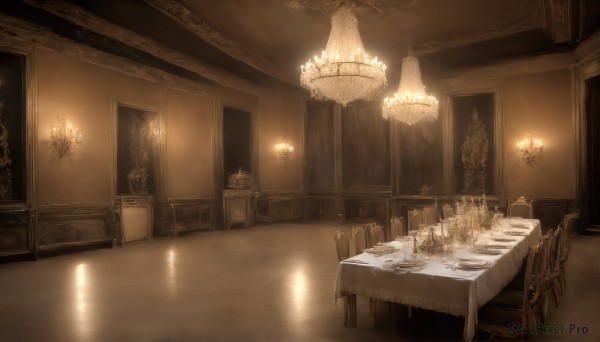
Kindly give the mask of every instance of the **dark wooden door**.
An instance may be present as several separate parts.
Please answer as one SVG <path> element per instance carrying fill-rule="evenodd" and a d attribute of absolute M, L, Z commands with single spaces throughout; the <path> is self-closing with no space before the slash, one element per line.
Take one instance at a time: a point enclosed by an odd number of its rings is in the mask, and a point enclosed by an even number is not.
<path fill-rule="evenodd" d="M 584 222 L 588 228 L 600 229 L 600 75 L 586 81 L 586 142 L 586 163 L 585 167 L 586 173 L 586 185 L 583 190 L 584 194 L 584 205 L 586 210 Z"/>

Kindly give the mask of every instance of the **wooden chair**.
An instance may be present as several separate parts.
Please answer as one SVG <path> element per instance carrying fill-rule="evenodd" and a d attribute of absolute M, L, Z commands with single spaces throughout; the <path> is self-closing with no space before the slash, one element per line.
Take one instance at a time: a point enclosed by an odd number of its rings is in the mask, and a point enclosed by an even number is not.
<path fill-rule="evenodd" d="M 392 217 L 391 220 L 390 231 L 390 235 L 388 239 L 388 241 L 392 241 L 396 239 L 396 237 L 401 236 L 406 236 L 407 234 L 405 221 L 404 217 Z"/>
<path fill-rule="evenodd" d="M 550 295 L 554 301 L 555 307 L 558 307 L 560 296 L 559 280 L 560 266 L 559 260 L 560 254 L 560 245 L 564 229 L 560 224 L 557 229 L 554 231 L 548 251 L 548 257 L 546 277 L 544 283 L 544 314 L 547 314 L 547 306 L 549 305 Z"/>
<path fill-rule="evenodd" d="M 443 218 L 446 219 L 448 219 L 454 216 L 454 211 L 451 205 L 447 204 L 444 204 L 442 207 Z"/>
<path fill-rule="evenodd" d="M 520 291 L 512 292 L 511 295 L 517 295 L 519 305 L 512 307 L 501 307 L 492 302 L 486 304 L 479 310 L 478 319 L 478 330 L 489 334 L 493 337 L 497 335 L 506 338 L 516 338 L 523 337 L 525 327 L 534 328 L 539 321 L 539 312 L 538 308 L 539 304 L 541 285 L 541 279 L 536 274 L 536 266 L 541 267 L 540 259 L 544 256 L 540 251 L 540 243 L 537 246 L 530 248 L 526 261 L 526 269 L 523 284 L 523 289 Z M 504 289 L 500 295 L 503 295 Z"/>
<path fill-rule="evenodd" d="M 564 229 L 560 245 L 559 262 L 559 275 L 558 275 L 560 286 L 560 295 L 562 296 L 566 290 L 566 278 L 565 267 L 568 257 L 569 253 L 570 237 L 571 232 L 574 228 L 575 222 L 578 217 L 578 213 L 572 213 L 565 216 L 563 225 Z"/>
<path fill-rule="evenodd" d="M 408 210 L 408 231 L 418 230 L 423 223 L 424 225 L 423 216 L 423 212 L 418 209 Z"/>
<path fill-rule="evenodd" d="M 366 227 L 362 225 L 357 225 L 359 226 L 354 226 L 352 230 L 352 238 L 355 248 L 355 253 L 357 254 L 361 254 L 367 247 L 367 231 Z"/>
<path fill-rule="evenodd" d="M 508 216 L 511 217 L 533 218 L 532 204 L 524 196 L 520 196 L 517 200 L 511 203 L 508 208 Z"/>
<path fill-rule="evenodd" d="M 381 226 L 377 225 L 370 227 L 370 232 L 372 245 L 376 245 L 376 244 L 385 242 L 385 235 Z"/>
<path fill-rule="evenodd" d="M 433 206 L 431 206 L 423 208 L 423 223 L 428 226 L 437 224 L 438 222 L 438 218 L 437 207 Z"/>
<path fill-rule="evenodd" d="M 351 256 L 350 245 L 350 237 L 348 232 L 342 231 L 335 231 L 333 236 L 335 242 L 338 261 L 341 261 L 350 257 Z M 344 306 L 344 325 L 348 325 L 348 322 L 350 318 L 350 314 L 348 296 L 344 294 L 343 298 Z"/>
<path fill-rule="evenodd" d="M 350 249 L 350 236 L 348 232 L 342 231 L 334 231 L 334 240 L 336 245 L 336 249 L 338 261 L 341 261 L 348 258 L 352 256 Z"/>

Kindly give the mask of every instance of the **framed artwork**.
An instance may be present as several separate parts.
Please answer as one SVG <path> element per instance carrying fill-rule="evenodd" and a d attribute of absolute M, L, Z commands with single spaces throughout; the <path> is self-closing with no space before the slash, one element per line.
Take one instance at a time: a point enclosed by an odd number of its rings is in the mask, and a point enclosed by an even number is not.
<path fill-rule="evenodd" d="M 442 120 L 439 119 L 432 122 L 418 122 L 410 126 L 403 123 L 398 123 L 398 142 L 397 147 L 399 151 L 399 170 L 400 178 L 398 182 L 399 190 L 399 195 L 420 196 L 439 196 L 444 194 L 443 181 L 443 147 Z"/>
<path fill-rule="evenodd" d="M 157 140 L 160 130 L 159 117 L 157 112 L 151 109 L 134 106 L 123 103 L 116 103 L 116 194 L 120 196 L 125 195 L 150 195 L 155 193 L 155 183 L 158 159 L 156 153 Z"/>
<path fill-rule="evenodd" d="M 0 202 L 11 201 L 23 202 L 27 200 L 26 149 L 27 144 L 26 99 L 26 55 L 5 51 L 0 51 Z"/>
<path fill-rule="evenodd" d="M 389 190 L 391 183 L 390 136 L 389 121 L 382 118 L 380 105 L 376 102 L 356 101 L 341 108 L 342 114 L 341 128 L 342 132 L 342 183 L 344 190 L 362 189 L 383 190 Z"/>
<path fill-rule="evenodd" d="M 479 195 L 499 196 L 500 176 L 497 158 L 501 155 L 501 130 L 500 119 L 497 109 L 497 101 L 495 93 L 490 92 L 464 95 L 458 95 L 451 97 L 453 152 L 454 193 L 468 195 Z"/>

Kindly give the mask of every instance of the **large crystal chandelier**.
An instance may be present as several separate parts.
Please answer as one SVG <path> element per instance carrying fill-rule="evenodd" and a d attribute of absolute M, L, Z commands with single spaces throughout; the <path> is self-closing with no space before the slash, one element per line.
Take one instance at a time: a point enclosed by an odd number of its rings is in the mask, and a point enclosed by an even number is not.
<path fill-rule="evenodd" d="M 331 21 L 331 30 L 326 47 L 320 57 L 316 56 L 301 67 L 301 85 L 309 90 L 313 98 L 325 100 L 332 100 L 345 106 L 349 102 L 359 99 L 370 99 L 381 89 L 387 85 L 385 73 L 386 66 L 376 57 L 372 58 L 365 52 L 358 29 L 358 23 L 349 6 L 341 6 L 333 15 Z"/>
<path fill-rule="evenodd" d="M 438 109 L 439 107 L 437 99 L 433 96 L 427 94 L 422 83 L 419 62 L 417 57 L 410 55 L 402 59 L 401 77 L 398 91 L 393 97 L 384 99 L 382 114 L 384 118 L 392 118 L 411 125 L 421 120 L 434 121 L 438 116 Z"/>

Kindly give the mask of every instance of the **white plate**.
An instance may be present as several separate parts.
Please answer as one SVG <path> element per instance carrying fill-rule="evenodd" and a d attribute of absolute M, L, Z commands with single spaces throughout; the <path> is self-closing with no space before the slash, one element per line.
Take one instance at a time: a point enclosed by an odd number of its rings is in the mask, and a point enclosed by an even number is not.
<path fill-rule="evenodd" d="M 524 231 L 512 230 L 504 230 L 503 233 L 507 235 L 516 236 L 526 236 L 529 234 L 522 232 Z"/>
<path fill-rule="evenodd" d="M 479 259 L 459 259 L 459 261 L 457 265 L 458 267 L 471 268 L 485 268 L 487 267 L 489 263 L 487 261 Z"/>
<path fill-rule="evenodd" d="M 498 255 L 503 253 L 501 250 L 493 248 L 484 248 L 476 250 L 476 253 L 482 254 L 493 255 Z"/>
<path fill-rule="evenodd" d="M 493 237 L 492 240 L 499 242 L 513 242 L 517 240 L 513 238 L 503 237 Z"/>

